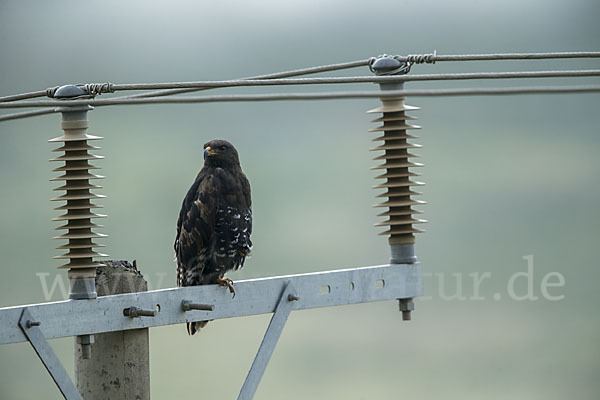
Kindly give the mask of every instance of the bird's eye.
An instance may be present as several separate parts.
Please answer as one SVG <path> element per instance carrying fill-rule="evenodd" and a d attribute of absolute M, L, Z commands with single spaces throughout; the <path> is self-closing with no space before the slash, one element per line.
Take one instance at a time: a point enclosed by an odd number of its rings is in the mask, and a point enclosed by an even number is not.
<path fill-rule="evenodd" d="M 219 149 L 221 151 L 225 151 L 226 150 L 226 146 L 220 146 Z"/>

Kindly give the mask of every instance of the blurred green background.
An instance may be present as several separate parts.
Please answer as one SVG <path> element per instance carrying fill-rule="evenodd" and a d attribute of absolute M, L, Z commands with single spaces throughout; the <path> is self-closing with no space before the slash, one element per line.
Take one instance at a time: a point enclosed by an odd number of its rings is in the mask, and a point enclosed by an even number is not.
<path fill-rule="evenodd" d="M 407 102 L 420 107 L 421 154 L 427 232 L 418 236 L 417 252 L 429 277 L 424 281 L 428 298 L 419 301 L 411 323 L 402 322 L 395 301 L 292 313 L 255 398 L 410 399 L 593 399 L 600 393 L 600 337 L 597 242 L 600 236 L 599 94 L 456 98 L 414 98 Z M 102 82 L 127 83 L 229 79 L 391 54 L 429 53 L 448 54 L 598 50 L 600 4 L 597 0 L 413 1 L 169 1 L 4 1 L 0 2 L 0 95 L 16 94 L 68 83 Z M 172 246 L 180 202 L 202 164 L 201 144 L 212 138 L 228 138 L 240 151 L 243 168 L 252 182 L 255 225 L 253 255 L 233 280 L 387 263 L 388 243 L 371 224 L 378 222 L 370 148 L 371 116 L 364 112 L 379 105 L 376 100 L 319 101 L 104 107 L 90 112 L 91 134 L 100 135 L 103 195 L 106 252 L 114 259 L 135 259 L 153 289 L 176 286 Z M 59 114 L 0 123 L 0 253 L 1 259 L 0 306 L 44 302 L 44 293 L 38 273 L 49 273 L 48 284 L 59 276 L 55 236 L 53 193 L 50 138 L 60 135 Z M 188 337 L 183 325 L 155 328 L 150 331 L 152 397 L 157 398 L 236 398 L 270 316 L 216 321 L 195 338 Z M 61 396 L 28 343 L 0 346 L 0 399 L 57 399 Z M 598 60 L 470 62 L 415 66 L 412 73 L 539 70 L 599 68 Z M 597 79 L 573 79 L 413 83 L 406 88 L 429 88 L 515 85 L 597 83 Z M 533 255 L 533 300 L 514 300 L 507 291 L 511 275 L 526 271 L 528 255 Z M 372 84 L 350 86 L 221 90 L 225 93 L 376 89 Z M 71 374 L 73 363 L 72 338 L 51 341 Z M 566 284 L 548 289 L 550 295 L 564 298 L 551 302 L 540 291 L 545 275 L 560 272 Z M 491 274 L 475 293 L 472 273 Z M 526 278 L 517 278 L 514 289 L 519 296 L 527 292 Z M 328 75 L 369 75 L 367 67 Z M 57 289 L 51 299 L 63 299 Z M 459 291 L 464 298 L 450 298 Z"/>

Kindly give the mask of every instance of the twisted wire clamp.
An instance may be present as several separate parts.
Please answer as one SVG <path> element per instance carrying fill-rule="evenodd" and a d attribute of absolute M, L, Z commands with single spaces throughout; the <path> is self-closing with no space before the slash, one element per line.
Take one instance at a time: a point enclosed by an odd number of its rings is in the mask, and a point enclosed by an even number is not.
<path fill-rule="evenodd" d="M 103 138 L 86 134 L 89 122 L 85 120 L 63 120 L 61 126 L 65 135 L 49 140 L 49 142 L 64 142 L 63 146 L 53 150 L 64 154 L 48 160 L 54 162 L 63 162 L 63 165 L 52 170 L 62 172 L 61 176 L 51 179 L 51 181 L 65 181 L 64 185 L 53 189 L 57 191 L 66 191 L 63 195 L 51 199 L 51 201 L 67 201 L 64 205 L 60 206 L 54 209 L 66 211 L 66 213 L 52 219 L 54 221 L 67 222 L 55 229 L 68 231 L 64 234 L 54 237 L 54 239 L 68 239 L 68 243 L 57 248 L 69 251 L 53 258 L 58 259 L 69 259 L 68 263 L 57 268 L 68 268 L 80 277 L 95 277 L 95 267 L 102 265 L 94 261 L 94 257 L 104 257 L 108 256 L 92 249 L 105 246 L 92 241 L 94 239 L 108 236 L 94 232 L 93 229 L 103 226 L 93 223 L 91 219 L 106 217 L 105 215 L 94 213 L 90 210 L 103 207 L 95 204 L 91 200 L 106 197 L 90 191 L 102 187 L 90 183 L 90 180 L 104 178 L 103 176 L 92 174 L 90 170 L 100 168 L 89 163 L 92 160 L 102 159 L 104 157 L 88 153 L 92 150 L 100 149 L 87 143 L 91 140 L 97 140 Z"/>
<path fill-rule="evenodd" d="M 375 224 L 375 226 L 388 226 L 388 230 L 380 233 L 380 235 L 389 235 L 389 245 L 402 245 L 415 243 L 414 233 L 424 232 L 413 226 L 427 221 L 415 217 L 423 212 L 412 207 L 426 203 L 412 198 L 423 193 L 412 190 L 413 186 L 421 186 L 425 183 L 410 179 L 421 174 L 410 170 L 424 165 L 410 160 L 418 156 L 409 152 L 410 149 L 420 148 L 422 146 L 408 141 L 419 137 L 407 133 L 407 131 L 421 128 L 420 126 L 412 125 L 406 122 L 417 118 L 405 114 L 408 111 L 420 109 L 404 104 L 404 98 L 381 98 L 382 106 L 368 111 L 368 113 L 382 113 L 381 117 L 371 121 L 382 124 L 368 132 L 384 133 L 372 140 L 381 143 L 370 151 L 384 151 L 384 154 L 374 157 L 374 160 L 383 160 L 383 164 L 370 168 L 376 170 L 383 169 L 384 173 L 376 177 L 376 179 L 386 179 L 384 183 L 374 186 L 375 189 L 386 189 L 387 191 L 376 196 L 386 200 L 374 206 L 388 208 L 388 210 L 377 215 L 389 218 L 385 221 Z"/>

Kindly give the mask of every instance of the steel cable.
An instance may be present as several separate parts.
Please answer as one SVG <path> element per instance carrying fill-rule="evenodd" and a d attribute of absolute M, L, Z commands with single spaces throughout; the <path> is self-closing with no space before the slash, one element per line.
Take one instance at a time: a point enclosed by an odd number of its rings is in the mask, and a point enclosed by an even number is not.
<path fill-rule="evenodd" d="M 110 100 L 127 100 L 147 98 L 153 98 L 216 88 L 242 86 L 293 85 L 312 84 L 358 83 L 396 81 L 394 82 L 412 81 L 470 79 L 497 79 L 600 76 L 599 70 L 545 71 L 507 72 L 493 73 L 436 74 L 424 75 L 343 77 L 284 79 L 290 77 L 337 70 L 369 65 L 374 58 L 369 59 L 328 65 L 270 74 L 235 80 L 162 83 L 152 84 L 82 84 L 90 91 L 92 96 L 103 93 L 110 93 L 120 90 L 141 90 L 164 89 L 130 96 L 114 97 Z M 507 53 L 463 55 L 438 55 L 434 52 L 433 54 L 394 56 L 397 60 L 415 64 L 444 61 L 517 60 L 548 59 L 555 58 L 595 58 L 600 57 L 600 52 L 565 52 L 543 53 Z M 52 97 L 57 87 L 39 91 L 10 96 L 0 97 L 0 104 L 46 96 Z M 53 113 L 55 109 L 45 109 L 4 115 L 0 116 L 0 121 L 22 118 Z M 266 96 L 285 96 L 275 94 Z M 492 89 L 478 89 L 483 91 Z M 178 99 L 176 103 L 183 102 Z M 561 88 L 560 93 L 565 92 Z M 466 91 L 471 89 L 460 89 Z"/>
<path fill-rule="evenodd" d="M 560 52 L 538 53 L 508 53 L 486 54 L 458 55 L 438 55 L 434 52 L 433 54 L 412 55 L 402 56 L 393 56 L 398 60 L 417 64 L 424 63 L 433 63 L 441 61 L 478 61 L 501 60 L 522 60 L 545 59 L 570 58 L 600 58 L 600 52 Z M 277 73 L 245 78 L 245 80 L 272 79 L 345 69 L 350 68 L 369 65 L 372 59 L 361 60 L 343 63 L 327 65 Z M 50 95 L 57 88 L 50 88 L 46 90 L 32 92 L 9 96 L 0 97 L 0 102 L 22 100 Z M 197 90 L 197 87 L 187 87 L 185 88 L 176 88 L 174 92 L 149 93 L 138 95 L 145 97 L 154 97 L 187 92 L 185 89 Z M 117 90 L 140 90 L 133 85 L 113 85 L 112 89 Z M 112 85 L 105 82 L 105 84 L 90 84 L 92 85 Z M 102 91 L 98 90 L 95 92 L 99 93 Z M 173 82 L 171 85 L 177 86 Z"/>
<path fill-rule="evenodd" d="M 27 101 L 16 103 L 0 104 L 0 108 L 64 106 L 79 106 L 83 105 L 100 106 L 146 104 L 170 104 L 193 103 L 222 102 L 251 101 L 296 100 L 306 100 L 356 98 L 383 98 L 404 97 L 408 96 L 415 97 L 460 96 L 500 95 L 523 94 L 550 94 L 573 93 L 589 93 L 600 92 L 600 85 L 593 85 L 583 86 L 574 85 L 570 86 L 544 86 L 522 87 L 492 88 L 437 89 L 425 90 L 354 91 L 342 92 L 258 94 L 240 95 L 215 95 L 211 96 L 163 97 L 126 99 L 82 100 L 47 101 Z"/>

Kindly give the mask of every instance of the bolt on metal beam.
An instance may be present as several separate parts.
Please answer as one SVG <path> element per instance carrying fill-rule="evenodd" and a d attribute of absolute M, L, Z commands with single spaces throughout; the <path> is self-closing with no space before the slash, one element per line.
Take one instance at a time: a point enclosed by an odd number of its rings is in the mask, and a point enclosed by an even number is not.
<path fill-rule="evenodd" d="M 156 312 L 155 310 L 151 310 L 139 308 L 134 306 L 123 309 L 123 315 L 129 317 L 134 318 L 143 316 L 154 317 L 156 316 Z"/>
<path fill-rule="evenodd" d="M 206 304 L 194 303 L 188 300 L 183 300 L 181 304 L 182 311 L 200 310 L 209 311 L 213 311 L 214 309 L 214 305 L 210 304 Z"/>

